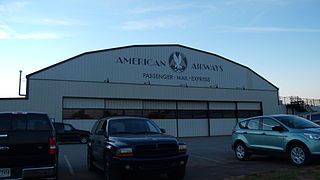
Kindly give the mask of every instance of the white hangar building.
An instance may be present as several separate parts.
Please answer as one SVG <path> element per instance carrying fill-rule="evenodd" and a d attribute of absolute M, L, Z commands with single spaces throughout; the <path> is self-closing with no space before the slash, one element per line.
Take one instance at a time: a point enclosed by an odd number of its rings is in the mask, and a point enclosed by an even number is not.
<path fill-rule="evenodd" d="M 201 136 L 230 135 L 235 122 L 239 119 L 257 115 L 278 113 L 278 88 L 255 72 L 247 67 L 215 54 L 180 45 L 135 45 L 84 53 L 33 73 L 27 76 L 27 94 L 25 98 L 7 99 L 0 99 L 0 111 L 26 111 L 47 112 L 52 119 L 58 122 L 67 122 L 72 124 L 77 128 L 89 130 L 96 120 L 103 117 L 123 115 L 128 116 L 143 116 L 153 119 L 161 128 L 165 128 L 168 134 L 180 137 Z"/>

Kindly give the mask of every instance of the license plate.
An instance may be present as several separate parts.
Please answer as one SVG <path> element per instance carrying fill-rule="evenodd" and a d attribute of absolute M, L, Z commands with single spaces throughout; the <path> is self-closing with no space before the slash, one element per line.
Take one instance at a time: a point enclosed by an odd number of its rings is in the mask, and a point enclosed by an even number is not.
<path fill-rule="evenodd" d="M 0 168 L 0 178 L 6 177 L 10 177 L 11 175 L 11 169 L 9 168 Z"/>

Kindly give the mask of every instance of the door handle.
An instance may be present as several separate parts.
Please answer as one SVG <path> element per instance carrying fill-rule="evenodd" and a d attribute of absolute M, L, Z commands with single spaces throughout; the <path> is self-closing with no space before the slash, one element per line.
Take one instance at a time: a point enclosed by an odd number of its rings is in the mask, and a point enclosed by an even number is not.
<path fill-rule="evenodd" d="M 261 135 L 266 135 L 266 133 L 261 133 Z"/>
<path fill-rule="evenodd" d="M 244 132 L 244 134 L 249 134 L 246 132 Z"/>

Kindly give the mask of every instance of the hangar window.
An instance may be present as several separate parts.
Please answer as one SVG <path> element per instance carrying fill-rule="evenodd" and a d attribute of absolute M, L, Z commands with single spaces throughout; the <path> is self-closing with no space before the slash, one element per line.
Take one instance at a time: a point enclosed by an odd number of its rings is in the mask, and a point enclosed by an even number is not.
<path fill-rule="evenodd" d="M 193 116 L 191 117 L 196 118 L 208 118 L 208 111 L 206 110 L 197 110 L 193 111 Z"/>
<path fill-rule="evenodd" d="M 190 110 L 178 110 L 178 118 L 181 119 L 192 119 L 192 111 Z"/>
<path fill-rule="evenodd" d="M 209 110 L 209 118 L 236 118 L 236 110 Z"/>
<path fill-rule="evenodd" d="M 163 119 L 176 119 L 177 117 L 177 115 L 176 110 L 160 110 L 160 118 Z"/>
<path fill-rule="evenodd" d="M 262 111 L 260 110 L 239 110 L 238 113 L 238 117 L 241 118 L 247 118 L 251 117 L 258 116 L 262 115 Z"/>
<path fill-rule="evenodd" d="M 139 109 L 83 109 L 71 108 L 63 109 L 63 119 L 100 119 L 105 117 L 116 116 L 142 116 L 147 118 L 156 119 L 196 119 L 219 118 L 245 118 L 262 115 L 262 111 L 260 110 L 212 110 L 186 110 L 164 109 L 161 110 L 157 109 L 143 109 L 145 110 Z"/>
<path fill-rule="evenodd" d="M 161 118 L 159 110 L 143 110 L 143 116 L 147 118 L 156 119 L 160 119 Z"/>
<path fill-rule="evenodd" d="M 124 114 L 123 111 L 124 110 L 114 109 L 107 109 L 109 110 L 104 110 L 104 114 L 103 117 L 118 116 L 122 116 Z"/>
<path fill-rule="evenodd" d="M 200 118 L 208 118 L 208 114 L 206 110 L 178 110 L 178 118 L 181 119 L 185 119 Z"/>
<path fill-rule="evenodd" d="M 142 116 L 142 110 L 132 109 L 128 109 L 124 110 L 124 111 L 123 115 L 128 116 Z"/>
<path fill-rule="evenodd" d="M 176 117 L 177 119 L 176 110 L 143 110 L 143 116 L 147 118 L 156 119 L 176 119 Z"/>
<path fill-rule="evenodd" d="M 97 119 L 102 118 L 104 114 L 103 109 L 64 109 L 63 112 L 63 118 L 66 119 Z"/>
<path fill-rule="evenodd" d="M 97 119 L 102 118 L 104 113 L 102 109 L 86 109 L 85 112 L 86 115 L 88 115 L 89 119 Z"/>

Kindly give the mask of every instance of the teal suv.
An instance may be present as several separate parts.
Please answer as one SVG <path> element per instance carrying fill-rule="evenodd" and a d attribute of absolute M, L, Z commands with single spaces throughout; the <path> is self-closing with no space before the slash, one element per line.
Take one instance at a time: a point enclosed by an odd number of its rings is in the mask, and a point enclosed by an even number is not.
<path fill-rule="evenodd" d="M 306 164 L 310 161 L 311 157 L 315 155 L 320 155 L 320 125 L 301 117 L 293 115 L 270 115 L 268 116 L 262 116 L 254 117 L 237 122 L 235 127 L 232 132 L 232 147 L 235 152 L 236 158 L 240 160 L 246 160 L 253 154 L 283 154 L 287 156 L 294 165 L 299 166 Z"/>

